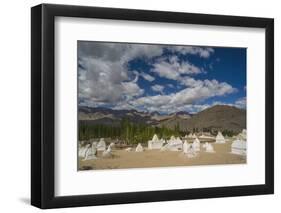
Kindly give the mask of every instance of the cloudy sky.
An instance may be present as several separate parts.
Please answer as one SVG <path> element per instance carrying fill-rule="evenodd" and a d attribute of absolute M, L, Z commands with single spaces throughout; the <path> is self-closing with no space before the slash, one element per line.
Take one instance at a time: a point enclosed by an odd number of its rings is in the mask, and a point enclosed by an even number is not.
<path fill-rule="evenodd" d="M 156 45 L 100 42 L 86 41 L 78 41 L 78 76 L 79 92 L 78 96 L 79 106 L 100 107 L 105 107 L 113 109 L 135 109 L 139 111 L 157 111 L 164 114 L 180 111 L 186 111 L 191 113 L 195 113 L 213 105 L 220 104 L 232 105 L 242 108 L 246 107 L 246 48 L 233 48 L 194 46 Z"/>

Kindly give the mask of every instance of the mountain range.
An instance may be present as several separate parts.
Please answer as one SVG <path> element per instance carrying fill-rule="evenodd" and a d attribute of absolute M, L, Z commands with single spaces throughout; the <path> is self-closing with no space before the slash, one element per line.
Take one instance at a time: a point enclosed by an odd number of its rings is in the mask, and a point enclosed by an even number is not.
<path fill-rule="evenodd" d="M 119 125 L 123 118 L 128 118 L 131 122 L 138 123 L 143 123 L 159 127 L 164 126 L 171 129 L 178 125 L 181 131 L 191 131 L 195 129 L 201 130 L 208 129 L 209 131 L 216 130 L 228 130 L 238 132 L 246 128 L 246 110 L 226 105 L 216 105 L 197 113 L 198 114 L 193 114 L 186 112 L 182 111 L 170 114 L 163 115 L 157 112 L 140 112 L 136 110 L 115 110 L 107 108 L 98 107 L 94 108 L 88 107 L 79 107 L 79 122 L 82 124 L 93 125 L 97 124 L 112 125 Z"/>

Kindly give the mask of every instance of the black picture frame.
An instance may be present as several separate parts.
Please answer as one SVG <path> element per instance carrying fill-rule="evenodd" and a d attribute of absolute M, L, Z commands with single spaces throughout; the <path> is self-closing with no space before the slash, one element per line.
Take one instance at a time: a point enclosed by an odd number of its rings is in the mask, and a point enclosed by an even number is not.
<path fill-rule="evenodd" d="M 274 20 L 270 18 L 262 18 L 216 15 L 185 13 L 157 11 L 106 8 L 98 7 L 74 6 L 46 4 L 42 4 L 31 8 L 31 204 L 42 209 L 53 208 L 98 205 L 162 201 L 205 198 L 216 198 L 220 197 L 270 194 L 274 193 Z M 156 191 L 121 193 L 65 196 L 57 197 L 54 195 L 55 183 L 54 159 L 55 143 L 54 137 L 55 127 L 55 104 L 54 65 L 55 56 L 54 52 L 55 48 L 54 39 L 54 21 L 57 16 L 69 17 L 92 18 L 154 22 L 209 25 L 247 27 L 254 28 L 264 28 L 266 33 L 265 63 L 266 106 L 265 115 L 266 113 L 265 158 L 265 184 L 257 185 L 235 186 L 216 187 L 212 188 L 184 189 Z"/>

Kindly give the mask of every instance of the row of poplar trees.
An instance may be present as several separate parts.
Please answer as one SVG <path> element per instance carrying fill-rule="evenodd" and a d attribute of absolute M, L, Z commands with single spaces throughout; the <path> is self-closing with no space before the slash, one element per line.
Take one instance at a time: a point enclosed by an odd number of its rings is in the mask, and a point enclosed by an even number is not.
<path fill-rule="evenodd" d="M 109 138 L 119 140 L 127 144 L 145 143 L 152 138 L 155 133 L 159 138 L 168 139 L 173 135 L 177 137 L 182 135 L 186 133 L 180 132 L 179 124 L 176 125 L 174 129 L 170 129 L 164 126 L 160 127 L 153 126 L 142 123 L 132 123 L 128 118 L 124 118 L 119 125 L 112 125 L 96 124 L 92 125 L 88 124 L 79 124 L 79 141 L 86 140 L 97 138 Z"/>

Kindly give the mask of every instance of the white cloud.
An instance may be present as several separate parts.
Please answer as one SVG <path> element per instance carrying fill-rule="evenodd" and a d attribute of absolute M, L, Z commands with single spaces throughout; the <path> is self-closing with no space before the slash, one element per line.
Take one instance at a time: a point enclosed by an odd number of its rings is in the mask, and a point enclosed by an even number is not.
<path fill-rule="evenodd" d="M 124 81 L 129 80 L 128 74 L 126 70 L 120 63 L 114 62 L 108 62 L 96 59 L 97 58 L 87 58 L 81 62 L 85 68 L 79 71 L 79 98 L 85 98 L 90 99 L 97 102 L 114 102 L 120 100 L 124 92 L 124 88 L 121 83 Z"/>
<path fill-rule="evenodd" d="M 240 99 L 236 100 L 234 105 L 239 108 L 246 109 L 246 103 L 247 105 L 246 101 L 247 103 L 246 98 L 247 97 L 241 97 L 243 98 L 238 98 Z"/>
<path fill-rule="evenodd" d="M 169 95 L 154 95 L 156 96 L 151 96 L 141 97 L 137 99 L 130 102 L 130 104 L 138 108 L 141 107 L 145 107 L 148 111 L 152 111 L 151 109 L 154 107 L 163 107 L 170 102 L 171 98 L 171 96 Z"/>
<path fill-rule="evenodd" d="M 119 102 L 115 104 L 112 108 L 112 109 L 117 110 L 126 110 L 135 109 L 134 106 L 131 105 L 127 102 Z"/>
<path fill-rule="evenodd" d="M 79 72 L 79 98 L 84 100 L 88 98 L 88 103 L 96 102 L 101 103 L 115 103 L 119 101 L 124 101 L 143 94 L 144 90 L 140 88 L 137 83 L 138 78 L 136 77 L 136 73 L 128 70 L 128 62 L 135 58 L 148 58 L 159 56 L 163 53 L 163 47 L 154 45 L 138 45 L 115 43 L 89 42 L 78 42 Z M 140 74 L 142 77 L 150 81 L 154 80 L 154 76 Z"/>
<path fill-rule="evenodd" d="M 114 43 L 96 42 L 80 41 L 78 45 L 79 45 L 78 52 L 78 56 L 82 58 L 88 57 L 91 58 L 99 58 L 100 60 L 114 62 L 119 62 L 123 64 L 135 58 L 139 57 L 150 58 L 162 55 L 163 51 L 163 46 L 155 45 L 138 44 Z"/>
<path fill-rule="evenodd" d="M 162 55 L 165 48 L 170 48 L 170 52 L 176 52 L 182 54 L 192 54 L 204 58 L 208 58 L 215 51 L 211 48 L 191 47 L 172 47 L 152 45 L 138 45 L 115 43 L 87 42 L 79 42 L 78 54 L 79 60 L 79 79 L 79 102 L 85 105 L 92 106 L 98 106 L 109 105 L 116 109 L 138 109 L 150 111 L 157 111 L 165 113 L 169 113 L 183 110 L 193 112 L 202 110 L 209 105 L 199 104 L 198 103 L 208 98 L 218 96 L 222 96 L 233 93 L 237 90 L 227 83 L 214 80 L 197 80 L 188 76 L 198 74 L 205 71 L 187 61 L 181 61 L 178 56 L 163 57 Z M 157 95 L 142 97 L 145 91 L 138 84 L 139 77 L 151 82 L 155 80 L 155 77 L 147 73 L 128 70 L 128 62 L 136 58 L 153 59 L 152 71 L 162 77 L 178 81 L 181 90 L 167 95 L 163 94 L 165 87 L 157 84 L 151 86 L 151 90 L 161 93 Z M 174 88 L 174 84 L 168 84 L 167 87 Z M 242 101 L 235 103 L 242 105 Z"/>
<path fill-rule="evenodd" d="M 180 83 L 181 84 L 188 87 L 198 87 L 202 86 L 204 82 L 201 80 L 195 80 L 194 78 L 188 77 L 183 77 L 179 79 Z"/>
<path fill-rule="evenodd" d="M 140 57 L 149 59 L 157 56 L 161 56 L 163 52 L 163 46 L 157 45 L 156 45 L 136 44 L 127 44 L 125 49 L 123 58 L 127 61 L 132 60 L 130 59 L 138 58 Z M 124 44 L 120 44 L 123 46 L 124 46 Z"/>
<path fill-rule="evenodd" d="M 208 58 L 214 53 L 214 49 L 212 48 L 195 47 L 189 46 L 176 46 L 168 48 L 171 52 L 176 52 L 184 55 L 188 54 L 197 55 L 203 58 Z"/>
<path fill-rule="evenodd" d="M 134 82 L 123 82 L 120 84 L 122 84 L 124 91 L 123 91 L 125 96 L 126 96 L 127 99 L 131 99 L 133 97 L 142 95 L 144 92 L 144 90 L 139 88 L 139 86 Z"/>
<path fill-rule="evenodd" d="M 146 73 L 142 72 L 140 74 L 141 78 L 142 77 L 146 80 L 151 82 L 155 80 L 156 79 L 152 76 Z"/>
<path fill-rule="evenodd" d="M 168 63 L 164 62 L 162 63 L 154 64 L 154 67 L 152 71 L 156 73 L 161 77 L 167 78 L 168 79 L 177 80 L 180 76 L 178 72 L 174 70 L 172 70 L 168 67 L 166 66 L 169 66 Z"/>
<path fill-rule="evenodd" d="M 181 111 L 185 111 L 191 113 L 196 113 L 201 111 L 210 107 L 210 105 L 206 104 L 188 104 L 190 105 L 185 105 L 181 107 L 178 107 L 176 111 L 173 112 L 176 112 Z"/>
<path fill-rule="evenodd" d="M 174 85 L 172 84 L 168 84 L 166 85 L 170 88 L 174 88 Z"/>
<path fill-rule="evenodd" d="M 153 85 L 151 88 L 153 91 L 163 93 L 163 91 L 165 87 L 161 85 L 155 84 L 157 85 Z"/>
<path fill-rule="evenodd" d="M 162 57 L 157 60 L 153 65 L 152 63 L 152 72 L 158 73 L 157 74 L 161 77 L 163 77 L 168 79 L 177 80 L 181 78 L 181 75 L 185 75 L 189 74 L 189 75 L 202 73 L 204 71 L 203 70 L 187 61 L 180 61 L 180 60 L 177 56 L 174 56 L 170 57 Z"/>
<path fill-rule="evenodd" d="M 154 111 L 156 110 L 160 112 L 164 112 L 168 113 L 174 111 L 178 111 L 182 109 L 188 105 L 196 105 L 197 102 L 200 102 L 208 98 L 218 96 L 222 96 L 236 92 L 237 90 L 230 85 L 225 82 L 219 82 L 215 80 L 204 80 L 201 85 L 199 84 L 195 87 L 189 87 L 181 90 L 181 91 L 167 95 L 158 95 L 152 96 L 140 97 L 129 102 L 131 105 L 137 108 L 141 107 L 145 107 L 147 111 Z"/>
<path fill-rule="evenodd" d="M 246 105 L 247 105 L 246 101 L 246 97 L 243 97 L 238 99 L 233 103 L 227 103 L 219 101 L 217 101 L 213 102 L 210 106 L 217 105 L 225 105 L 232 106 L 242 109 L 246 109 Z"/>
<path fill-rule="evenodd" d="M 175 94 L 173 96 L 171 100 L 172 103 L 176 103 L 178 105 L 186 104 L 190 104 L 195 102 L 197 101 L 201 101 L 211 97 L 220 96 L 233 93 L 237 90 L 230 85 L 225 82 L 221 82 L 221 83 L 216 80 L 204 80 L 202 84 L 194 87 L 190 87 L 186 88 Z"/>
<path fill-rule="evenodd" d="M 138 86 L 137 82 L 132 80 L 136 73 L 128 70 L 128 62 L 136 58 L 140 58 L 149 59 L 161 56 L 165 48 L 170 48 L 171 51 L 178 51 L 184 54 L 196 54 L 201 57 L 205 57 L 213 52 L 213 50 L 209 48 L 189 47 L 182 47 L 178 46 L 171 49 L 171 47 L 156 45 L 113 43 L 92 42 L 83 41 L 78 43 L 79 69 L 79 98 L 86 99 L 101 103 L 114 103 L 141 95 L 145 92 Z M 180 78 L 181 75 L 186 74 L 197 74 L 201 72 L 200 68 L 193 65 L 186 61 L 182 62 L 176 56 L 165 59 L 161 58 L 152 66 L 154 66 L 153 70 L 160 76 L 175 80 Z M 137 74 L 149 82 L 156 80 L 153 76 L 143 72 Z"/>

